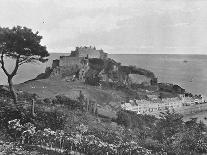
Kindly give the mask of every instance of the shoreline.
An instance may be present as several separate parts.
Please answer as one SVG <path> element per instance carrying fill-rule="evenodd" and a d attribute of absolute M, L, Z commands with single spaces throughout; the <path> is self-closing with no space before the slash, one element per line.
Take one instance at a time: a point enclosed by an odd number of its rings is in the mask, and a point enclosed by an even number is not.
<path fill-rule="evenodd" d="M 191 109 L 187 109 L 192 111 L 188 112 L 190 111 L 187 111 L 186 114 L 180 113 L 183 114 L 183 119 L 184 121 L 188 121 L 192 119 L 190 118 L 197 118 L 197 122 L 203 121 L 202 122 L 207 125 L 207 119 L 204 118 L 207 117 L 207 103 L 202 106 L 198 105 L 195 106 L 199 106 L 201 107 L 197 107 L 192 110 L 192 107 Z"/>

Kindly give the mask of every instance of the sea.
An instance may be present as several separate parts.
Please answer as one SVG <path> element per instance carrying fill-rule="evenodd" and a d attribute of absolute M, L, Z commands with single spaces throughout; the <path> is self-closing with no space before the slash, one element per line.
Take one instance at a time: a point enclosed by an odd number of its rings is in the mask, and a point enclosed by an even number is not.
<path fill-rule="evenodd" d="M 119 62 L 123 65 L 134 65 L 140 68 L 143 68 L 152 71 L 158 79 L 158 82 L 161 82 L 177 84 L 182 87 L 188 92 L 195 94 L 199 94 L 207 96 L 207 55 L 191 55 L 183 54 L 185 55 L 177 54 L 179 55 L 171 54 L 109 54 L 108 57 L 113 59 Z M 39 74 L 45 71 L 45 68 L 51 66 L 53 59 L 58 59 L 60 55 L 70 55 L 66 53 L 51 53 L 48 62 L 43 64 L 41 63 L 25 64 L 20 67 L 17 74 L 14 79 L 15 84 L 21 83 L 34 78 Z M 0 85 L 7 85 L 7 80 L 2 70 L 0 70 Z M 7 59 L 6 64 L 8 70 L 12 70 L 13 64 L 13 60 Z"/>

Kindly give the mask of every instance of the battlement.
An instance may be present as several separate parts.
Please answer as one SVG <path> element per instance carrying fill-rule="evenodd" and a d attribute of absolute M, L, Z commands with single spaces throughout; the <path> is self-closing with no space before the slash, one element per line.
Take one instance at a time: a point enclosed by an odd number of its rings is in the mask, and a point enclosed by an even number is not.
<path fill-rule="evenodd" d="M 90 47 L 84 46 L 82 47 L 75 47 L 77 48 L 73 51 L 70 52 L 72 53 L 68 56 L 60 56 L 60 59 L 53 60 L 52 68 L 55 68 L 59 66 L 62 67 L 69 66 L 73 66 L 75 65 L 80 67 L 83 66 L 88 65 L 88 59 L 94 58 L 103 59 L 107 59 L 107 53 L 105 53 L 102 49 L 98 50 L 97 51 L 96 47 L 88 46 Z"/>
<path fill-rule="evenodd" d="M 97 51 L 96 47 L 88 46 L 90 47 L 84 46 L 85 47 L 80 46 L 82 47 L 76 47 L 75 51 L 71 51 L 71 55 L 69 56 L 74 57 L 82 57 L 93 58 L 106 59 L 107 57 L 107 53 L 105 53 L 102 49 L 98 50 Z"/>

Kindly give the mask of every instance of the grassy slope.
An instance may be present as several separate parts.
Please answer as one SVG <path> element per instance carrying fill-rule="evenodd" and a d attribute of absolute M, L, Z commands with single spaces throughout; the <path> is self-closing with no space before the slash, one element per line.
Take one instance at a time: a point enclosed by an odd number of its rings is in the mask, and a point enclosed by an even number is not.
<path fill-rule="evenodd" d="M 111 115 L 111 117 L 115 116 L 115 111 L 117 111 L 120 107 L 120 102 L 123 101 L 126 96 L 127 95 L 122 92 L 109 89 L 105 90 L 104 90 L 98 87 L 86 85 L 82 82 L 72 82 L 58 81 L 46 79 L 42 80 L 30 81 L 29 82 L 23 83 L 15 86 L 16 89 L 25 91 L 31 93 L 35 93 L 39 96 L 43 98 L 53 98 L 57 95 L 59 94 L 63 94 L 71 98 L 76 99 L 79 95 L 79 94 L 81 90 L 85 97 L 95 101 L 100 105 L 99 107 L 99 111 L 100 113 L 104 113 L 106 115 Z"/>

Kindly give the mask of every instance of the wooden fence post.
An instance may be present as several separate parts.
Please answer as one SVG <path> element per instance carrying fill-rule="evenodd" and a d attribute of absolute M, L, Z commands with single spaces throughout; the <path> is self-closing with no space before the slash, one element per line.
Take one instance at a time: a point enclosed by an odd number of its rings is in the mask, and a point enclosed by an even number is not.
<path fill-rule="evenodd" d="M 35 117 L 35 103 L 33 98 L 32 101 L 32 116 Z"/>
<path fill-rule="evenodd" d="M 86 109 L 88 110 L 86 110 L 88 113 L 89 103 L 89 98 L 87 98 L 87 104 Z"/>

